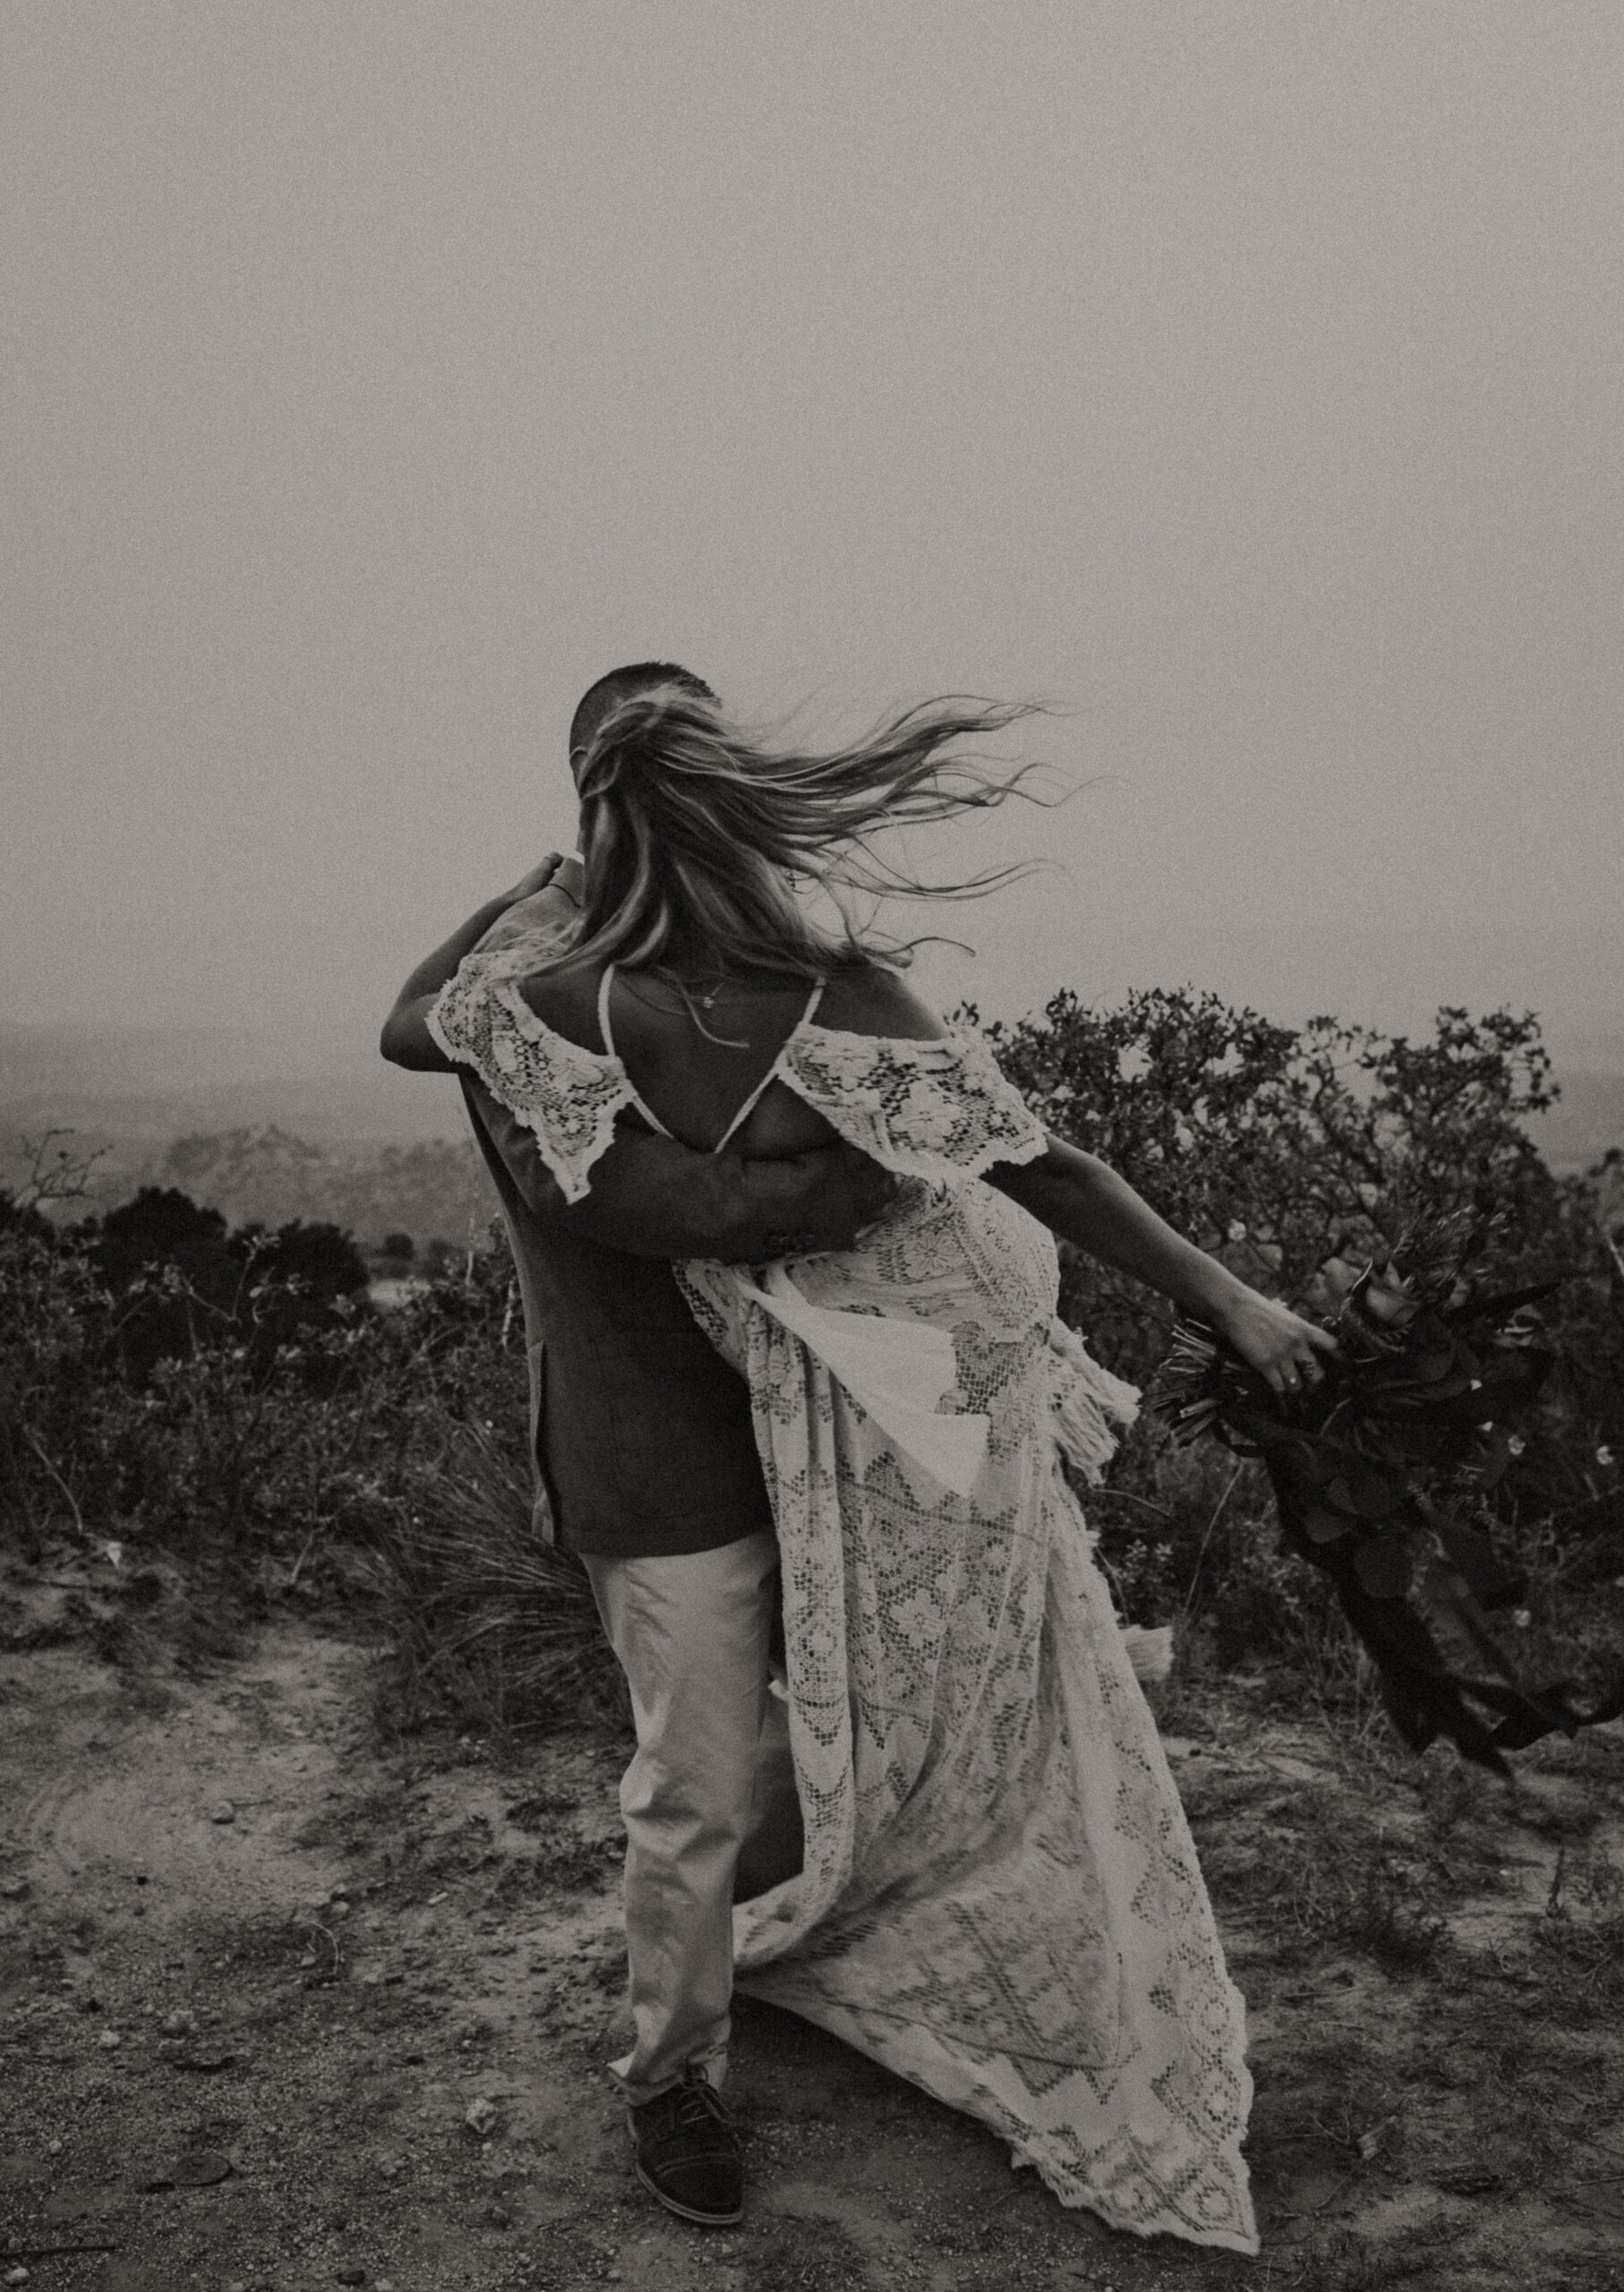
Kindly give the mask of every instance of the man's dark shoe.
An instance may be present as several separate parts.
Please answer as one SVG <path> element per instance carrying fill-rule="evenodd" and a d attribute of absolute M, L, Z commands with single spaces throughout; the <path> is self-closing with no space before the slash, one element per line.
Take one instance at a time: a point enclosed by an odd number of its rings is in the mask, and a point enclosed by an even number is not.
<path fill-rule="evenodd" d="M 727 2106 L 697 2065 L 689 2065 L 681 2083 L 645 2104 L 628 2108 L 628 2124 L 635 2147 L 637 2178 L 665 2208 L 684 2219 L 703 2225 L 731 2226 L 742 2219 L 742 2170 L 738 2140 Z"/>

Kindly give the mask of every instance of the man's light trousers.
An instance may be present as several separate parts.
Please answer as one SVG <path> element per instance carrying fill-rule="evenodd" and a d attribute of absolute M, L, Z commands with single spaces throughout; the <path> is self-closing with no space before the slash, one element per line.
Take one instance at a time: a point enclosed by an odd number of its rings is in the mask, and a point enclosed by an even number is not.
<path fill-rule="evenodd" d="M 611 2067 L 629 2104 L 642 2104 L 678 2082 L 688 2063 L 697 2063 L 718 2086 L 725 2072 L 733 1984 L 731 1906 L 799 1868 L 800 1841 L 784 1703 L 769 1687 L 769 1646 L 778 1600 L 777 1542 L 765 1532 L 700 1554 L 629 1560 L 583 1555 L 600 1614 L 629 1683 L 637 1747 L 619 1793 L 628 1836 L 624 1888 L 634 2049 Z"/>

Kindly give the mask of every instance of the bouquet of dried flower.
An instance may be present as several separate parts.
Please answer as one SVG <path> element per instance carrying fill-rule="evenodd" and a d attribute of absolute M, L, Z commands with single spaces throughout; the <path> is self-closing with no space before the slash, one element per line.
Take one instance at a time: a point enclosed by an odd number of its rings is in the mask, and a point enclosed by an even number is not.
<path fill-rule="evenodd" d="M 1202 1323 L 1181 1322 L 1152 1398 L 1181 1441 L 1211 1433 L 1236 1453 L 1261 1457 L 1269 1473 L 1286 1545 L 1329 1576 L 1348 1621 L 1378 1667 L 1389 1715 L 1417 1752 L 1443 1733 L 1469 1758 L 1507 1774 L 1504 1751 L 1624 1715 L 1624 1675 L 1592 1710 L 1578 1707 L 1571 1681 L 1527 1685 L 1489 1626 L 1487 1612 L 1519 1604 L 1526 1580 L 1502 1562 L 1484 1528 L 1466 1517 L 1500 1477 L 1519 1443 L 1513 1424 L 1539 1391 L 1551 1361 L 1537 1343 L 1537 1304 L 1556 1281 L 1497 1292 L 1486 1287 L 1484 1261 L 1500 1220 L 1464 1210 L 1413 1217 L 1391 1249 L 1373 1254 L 1348 1287 L 1333 1325 L 1339 1350 L 1323 1362 L 1323 1381 L 1297 1396 L 1278 1396 Z"/>

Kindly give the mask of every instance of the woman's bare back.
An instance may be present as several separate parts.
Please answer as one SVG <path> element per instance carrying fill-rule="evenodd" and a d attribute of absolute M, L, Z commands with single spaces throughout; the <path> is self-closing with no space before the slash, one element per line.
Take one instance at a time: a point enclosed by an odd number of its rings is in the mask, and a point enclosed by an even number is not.
<path fill-rule="evenodd" d="M 708 1006 L 699 998 L 714 988 L 714 979 L 691 985 L 704 1031 L 668 977 L 617 971 L 610 992 L 611 1044 L 648 1109 L 677 1140 L 700 1150 L 712 1150 L 725 1138 L 729 1150 L 765 1159 L 790 1156 L 833 1142 L 832 1125 L 782 1081 L 774 1079 L 736 1131 L 727 1136 L 735 1116 L 773 1067 L 808 1006 L 808 982 L 763 976 L 723 982 Z M 873 1038 L 936 1039 L 944 1032 L 939 1020 L 893 971 L 866 963 L 841 968 L 825 986 L 815 1016 L 819 1027 Z M 528 1005 L 552 1031 L 592 1051 L 608 1050 L 598 1020 L 602 965 L 544 972 L 523 982 Z"/>

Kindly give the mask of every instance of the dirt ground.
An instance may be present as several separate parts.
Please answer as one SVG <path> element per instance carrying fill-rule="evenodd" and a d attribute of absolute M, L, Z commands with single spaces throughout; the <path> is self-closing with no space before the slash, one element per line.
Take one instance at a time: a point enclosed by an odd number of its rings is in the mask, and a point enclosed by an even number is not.
<path fill-rule="evenodd" d="M 236 1653 L 180 1662 L 154 1645 L 114 1664 L 60 1621 L 75 1595 L 22 1596 L 14 1575 L 1 1593 L 11 1651 L 0 1655 L 0 2283 L 114 2292 L 293 2292 L 340 2283 L 406 2292 L 621 2285 L 639 2292 L 830 2292 L 1087 2285 L 1106 2292 L 1231 2286 L 1584 2288 L 1624 2285 L 1624 1729 L 1525 1755 L 1512 1792 L 1437 1753 L 1415 1764 L 1267 1715 L 1261 1681 L 1170 1692 L 1161 1715 L 1250 2014 L 1258 2095 L 1250 2151 L 1265 2246 L 1258 2261 L 1115 2236 L 1057 2204 L 992 2136 L 788 2015 L 742 2004 L 731 2088 L 747 2139 L 748 2218 L 735 2232 L 692 2230 L 659 2211 L 632 2180 L 622 2117 L 601 2070 L 622 2026 L 616 1743 L 578 1733 L 500 1763 L 478 1742 L 418 1739 L 380 1748 L 372 1719 L 374 1654 L 307 1625 L 278 1621 Z"/>

